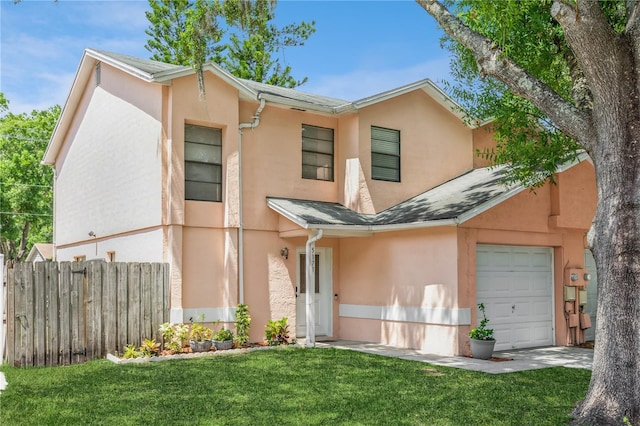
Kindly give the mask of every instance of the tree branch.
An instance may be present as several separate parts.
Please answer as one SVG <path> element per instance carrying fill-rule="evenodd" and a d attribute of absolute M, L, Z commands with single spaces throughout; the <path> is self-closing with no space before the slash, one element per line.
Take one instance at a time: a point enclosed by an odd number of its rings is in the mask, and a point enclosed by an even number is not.
<path fill-rule="evenodd" d="M 580 110 L 560 96 L 548 86 L 530 74 L 510 59 L 488 38 L 483 36 L 467 27 L 456 17 L 451 14 L 438 0 L 415 0 L 419 5 L 437 21 L 444 30 L 448 34 L 470 50 L 476 59 L 481 73 L 492 76 L 507 85 L 513 93 L 528 100 L 547 114 L 563 133 L 570 137 L 575 139 L 588 149 L 589 140 L 592 133 L 590 114 Z"/>
<path fill-rule="evenodd" d="M 615 57 L 621 51 L 617 47 L 616 34 L 604 14 L 598 2 L 590 0 L 578 0 L 576 7 L 560 0 L 555 0 L 551 10 L 551 14 L 563 28 L 567 43 L 575 54 L 578 63 L 586 78 L 593 95 L 598 96 L 612 96 L 612 93 L 593 93 L 598 87 L 594 82 L 604 80 L 614 82 L 619 80 L 618 67 L 614 65 L 620 63 L 620 58 Z M 610 87 L 608 84 L 600 87 Z M 597 42 L 593 39 L 597 38 Z"/>
<path fill-rule="evenodd" d="M 626 32 L 631 35 L 633 34 L 637 35 L 640 30 L 640 1 L 634 0 L 626 0 L 626 16 L 627 14 Z"/>

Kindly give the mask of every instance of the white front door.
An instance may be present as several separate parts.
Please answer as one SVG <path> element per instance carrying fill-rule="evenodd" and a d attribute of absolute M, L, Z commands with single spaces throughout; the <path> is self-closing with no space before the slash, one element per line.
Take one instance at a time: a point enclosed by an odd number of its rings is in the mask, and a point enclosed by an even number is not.
<path fill-rule="evenodd" d="M 331 257 L 331 249 L 323 247 L 315 247 L 315 288 L 314 309 L 316 324 L 316 335 L 321 336 L 332 336 L 332 280 Z M 309 288 L 306 284 L 306 256 L 304 247 L 297 250 L 297 263 L 296 272 L 297 276 L 296 297 L 296 335 L 298 338 L 306 336 L 306 292 Z"/>
<path fill-rule="evenodd" d="M 550 345 L 554 344 L 553 323 L 553 266 L 552 249 L 544 247 L 534 247 L 477 245 L 477 303 L 484 303 L 488 320 L 488 328 L 493 328 L 496 341 L 495 350 L 503 350 Z"/>

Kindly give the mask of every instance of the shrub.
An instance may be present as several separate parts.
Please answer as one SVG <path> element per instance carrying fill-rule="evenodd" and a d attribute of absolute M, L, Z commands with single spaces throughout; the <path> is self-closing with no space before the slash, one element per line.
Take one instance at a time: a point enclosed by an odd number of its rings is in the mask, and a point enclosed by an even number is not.
<path fill-rule="evenodd" d="M 246 344 L 249 339 L 249 330 L 251 322 L 251 318 L 249 312 L 247 304 L 238 304 L 235 314 L 235 321 L 236 335 L 234 341 L 239 344 Z"/>
<path fill-rule="evenodd" d="M 158 343 L 153 339 L 145 339 L 139 349 L 141 354 L 146 357 L 157 356 L 159 352 L 160 348 L 160 343 Z"/>
<path fill-rule="evenodd" d="M 287 321 L 289 320 L 284 316 L 281 320 L 271 320 L 267 323 L 265 332 L 265 336 L 267 341 L 270 346 L 275 346 L 289 343 L 289 331 Z"/>
<path fill-rule="evenodd" d="M 177 324 L 164 323 L 160 327 L 165 347 L 167 349 L 173 353 L 181 353 L 185 341 L 188 339 L 189 330 L 188 326 L 184 324 Z"/>
<path fill-rule="evenodd" d="M 128 359 L 138 358 L 142 355 L 141 354 L 137 349 L 137 348 L 134 344 L 130 344 L 125 347 L 125 351 L 123 355 L 123 358 Z"/>
<path fill-rule="evenodd" d="M 214 332 L 213 339 L 213 340 L 222 341 L 229 341 L 234 340 L 234 336 L 233 332 L 222 327 L 219 332 Z"/>
<path fill-rule="evenodd" d="M 470 339 L 481 340 L 494 340 L 493 333 L 494 330 L 486 328 L 489 321 L 486 317 L 485 312 L 485 307 L 483 303 L 479 303 L 478 307 L 482 314 L 484 318 L 480 321 L 480 325 L 470 330 L 469 335 Z"/>

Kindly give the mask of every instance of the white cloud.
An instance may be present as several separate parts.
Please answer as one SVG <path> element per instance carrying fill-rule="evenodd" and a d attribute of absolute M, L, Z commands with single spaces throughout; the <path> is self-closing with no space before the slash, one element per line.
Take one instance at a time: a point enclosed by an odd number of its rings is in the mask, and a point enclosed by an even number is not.
<path fill-rule="evenodd" d="M 306 92 L 353 101 L 367 97 L 408 84 L 427 78 L 438 84 L 444 80 L 449 79 L 449 57 L 442 57 L 405 68 L 385 69 L 357 69 L 343 74 L 325 75 L 299 88 Z"/>

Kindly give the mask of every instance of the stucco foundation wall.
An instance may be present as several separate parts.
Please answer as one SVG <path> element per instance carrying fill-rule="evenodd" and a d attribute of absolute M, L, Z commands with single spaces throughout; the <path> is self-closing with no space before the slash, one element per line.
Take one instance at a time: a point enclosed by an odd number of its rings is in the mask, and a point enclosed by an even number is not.
<path fill-rule="evenodd" d="M 457 229 L 453 227 L 439 227 L 404 232 L 382 233 L 369 238 L 353 238 L 340 240 L 340 307 L 339 312 L 340 338 L 379 342 L 404 347 L 423 349 L 445 354 L 458 354 L 457 327 L 469 324 L 469 309 L 458 309 Z"/>
<path fill-rule="evenodd" d="M 82 243 L 66 247 L 58 247 L 57 252 L 57 261 L 72 261 L 75 256 L 86 256 L 86 260 L 99 259 L 107 260 L 109 251 L 115 252 L 115 262 L 163 262 L 167 261 L 163 257 L 163 230 L 160 228 L 155 228 L 134 233 Z"/>

